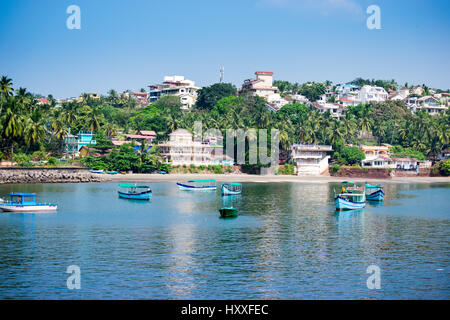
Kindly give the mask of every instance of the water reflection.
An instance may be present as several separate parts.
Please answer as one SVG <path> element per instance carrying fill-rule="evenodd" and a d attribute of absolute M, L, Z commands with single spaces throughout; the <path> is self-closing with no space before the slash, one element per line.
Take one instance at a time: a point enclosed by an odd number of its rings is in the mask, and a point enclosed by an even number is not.
<path fill-rule="evenodd" d="M 450 245 L 449 185 L 385 185 L 386 197 L 382 206 L 370 203 L 363 209 L 340 212 L 334 211 L 333 196 L 334 184 L 244 183 L 242 195 L 222 197 L 217 193 L 179 192 L 174 183 L 153 183 L 152 203 L 146 203 L 117 199 L 116 184 L 93 184 L 27 185 L 22 190 L 20 186 L 0 186 L 0 197 L 12 191 L 36 192 L 45 200 L 57 202 L 60 208 L 57 213 L 33 214 L 0 214 L 0 298 L 105 299 L 123 298 L 186 299 L 242 299 L 389 298 L 449 298 L 448 272 Z M 377 263 L 382 269 L 385 286 L 377 293 L 366 289 L 366 267 Z M 81 292 L 67 291 L 65 269 L 72 264 L 80 265 L 84 279 Z M 239 209 L 239 219 L 218 219 L 218 208 L 229 205 Z"/>

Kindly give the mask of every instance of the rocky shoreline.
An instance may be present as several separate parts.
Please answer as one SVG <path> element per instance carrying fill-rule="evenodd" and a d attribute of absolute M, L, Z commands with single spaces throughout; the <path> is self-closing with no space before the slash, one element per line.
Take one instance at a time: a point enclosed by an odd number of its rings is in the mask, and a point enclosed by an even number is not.
<path fill-rule="evenodd" d="M 102 175 L 92 174 L 87 168 L 0 168 L 0 184 L 34 183 L 73 183 L 96 182 L 108 181 L 107 177 Z"/>

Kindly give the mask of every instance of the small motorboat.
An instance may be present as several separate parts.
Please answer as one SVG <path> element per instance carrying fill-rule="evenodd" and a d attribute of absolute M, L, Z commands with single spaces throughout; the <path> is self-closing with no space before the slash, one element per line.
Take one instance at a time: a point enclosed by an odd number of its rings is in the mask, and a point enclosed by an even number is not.
<path fill-rule="evenodd" d="M 223 207 L 219 209 L 220 215 L 222 218 L 226 218 L 235 217 L 237 216 L 238 211 L 236 208 L 232 207 Z"/>
<path fill-rule="evenodd" d="M 334 200 L 336 210 L 350 210 L 364 208 L 366 204 L 365 189 L 364 187 L 359 187 L 352 181 L 343 181 L 342 184 L 342 192 L 337 195 Z"/>
<path fill-rule="evenodd" d="M 11 193 L 9 202 L 2 201 L 0 204 L 0 209 L 5 212 L 49 212 L 57 210 L 57 204 L 41 203 L 36 203 L 35 194 L 29 193 Z"/>
<path fill-rule="evenodd" d="M 119 190 L 118 194 L 120 198 L 136 200 L 150 200 L 150 198 L 152 191 L 149 186 L 145 185 L 129 184 L 119 184 L 119 187 L 122 188 L 127 189 L 127 191 L 123 191 Z"/>
<path fill-rule="evenodd" d="M 99 174 L 103 174 L 104 172 L 105 171 L 101 170 L 90 169 L 90 172 L 93 173 Z"/>
<path fill-rule="evenodd" d="M 242 184 L 240 183 L 223 183 L 221 189 L 221 194 L 224 195 L 237 195 L 242 193 Z"/>
<path fill-rule="evenodd" d="M 366 199 L 370 201 L 383 201 L 385 194 L 381 185 L 371 185 L 366 183 Z M 370 189 L 373 192 L 368 193 Z"/>
<path fill-rule="evenodd" d="M 107 174 L 109 174 L 113 175 L 118 174 L 118 171 L 106 171 Z"/>
<path fill-rule="evenodd" d="M 216 184 L 216 180 L 210 179 L 206 180 L 190 180 L 186 182 L 181 183 L 177 182 L 177 184 L 180 190 L 185 191 L 215 191 L 217 188 Z"/>

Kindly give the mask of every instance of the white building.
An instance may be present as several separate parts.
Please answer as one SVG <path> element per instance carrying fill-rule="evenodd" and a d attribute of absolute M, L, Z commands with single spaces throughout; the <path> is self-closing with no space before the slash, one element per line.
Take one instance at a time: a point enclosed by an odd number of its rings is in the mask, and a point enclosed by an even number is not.
<path fill-rule="evenodd" d="M 297 175 L 320 175 L 324 173 L 328 170 L 328 161 L 330 157 L 327 153 L 333 151 L 331 146 L 325 145 L 308 145 L 296 144 L 291 146 L 291 156 L 293 160 L 296 170 Z"/>
<path fill-rule="evenodd" d="M 195 103 L 197 98 L 197 92 L 201 88 L 195 86 L 195 82 L 191 80 L 185 79 L 184 76 L 165 76 L 162 84 L 149 85 L 150 90 L 150 94 L 149 99 L 151 103 L 158 100 L 161 97 L 165 95 L 171 95 L 180 97 L 183 109 L 188 109 L 192 107 Z"/>
<path fill-rule="evenodd" d="M 447 109 L 446 105 L 441 104 L 439 100 L 431 96 L 426 96 L 422 97 L 417 100 L 418 106 L 416 107 L 416 111 L 420 110 L 428 113 L 431 115 L 436 115 L 443 111 Z"/>
<path fill-rule="evenodd" d="M 360 90 L 358 94 L 358 99 L 364 104 L 371 102 L 382 102 L 386 100 L 388 98 L 388 94 L 384 88 L 380 87 L 365 85 Z"/>
<path fill-rule="evenodd" d="M 275 111 L 275 112 L 279 110 L 285 105 L 290 103 L 290 101 L 289 100 L 282 97 L 281 97 L 279 93 L 275 93 L 268 96 L 267 99 L 270 111 Z"/>
<path fill-rule="evenodd" d="M 254 73 L 256 74 L 256 79 L 249 79 L 244 81 L 242 87 L 239 91 L 240 94 L 249 93 L 254 96 L 259 96 L 267 99 L 276 92 L 278 88 L 273 86 L 273 72 L 258 71 Z"/>
<path fill-rule="evenodd" d="M 204 141 L 194 141 L 193 136 L 190 132 L 184 129 L 177 129 L 169 135 L 169 141 L 160 143 L 158 145 L 161 149 L 161 154 L 164 158 L 166 162 L 170 162 L 174 165 L 190 165 L 192 164 L 196 166 L 203 165 L 233 165 L 233 159 L 230 158 L 223 155 L 223 146 L 215 139 L 209 138 Z"/>
<path fill-rule="evenodd" d="M 296 102 L 304 104 L 308 104 L 310 102 L 308 98 L 306 98 L 306 96 L 299 94 L 294 94 L 292 95 L 291 96 L 291 97 L 294 103 L 295 102 Z"/>
<path fill-rule="evenodd" d="M 382 146 L 360 146 L 359 149 L 365 153 L 365 159 L 361 161 L 361 167 L 380 168 L 386 168 L 393 162 L 390 158 L 390 145 L 384 145 Z"/>
<path fill-rule="evenodd" d="M 344 117 L 346 113 L 347 109 L 346 107 L 340 104 L 334 103 L 323 103 L 315 102 L 311 104 L 321 113 L 324 113 L 328 111 L 330 112 L 331 116 L 337 119 L 340 119 Z"/>
<path fill-rule="evenodd" d="M 360 104 L 361 104 L 361 100 L 359 100 L 357 95 L 353 94 L 344 94 L 340 96 L 339 97 L 339 101 L 338 101 L 341 105 L 345 107 L 352 106 L 356 106 Z"/>

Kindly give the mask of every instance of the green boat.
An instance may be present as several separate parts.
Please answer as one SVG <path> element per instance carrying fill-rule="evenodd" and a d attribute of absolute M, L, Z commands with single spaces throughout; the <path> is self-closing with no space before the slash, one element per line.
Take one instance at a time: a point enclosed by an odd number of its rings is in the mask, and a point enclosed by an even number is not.
<path fill-rule="evenodd" d="M 231 207 L 221 207 L 219 211 L 222 218 L 236 217 L 238 212 L 239 211 L 235 208 Z"/>

